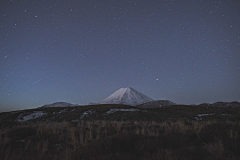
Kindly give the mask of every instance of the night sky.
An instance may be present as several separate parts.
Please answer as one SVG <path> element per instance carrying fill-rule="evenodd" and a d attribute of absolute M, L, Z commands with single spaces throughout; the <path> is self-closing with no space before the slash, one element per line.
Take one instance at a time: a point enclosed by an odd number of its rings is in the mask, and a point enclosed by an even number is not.
<path fill-rule="evenodd" d="M 45 104 L 62 101 L 71 103 L 84 104 L 91 102 L 99 102 L 120 88 L 125 87 L 131 87 L 156 100 L 166 99 L 176 103 L 187 104 L 211 103 L 218 101 L 240 101 L 240 0 L 99 0 L 1 0 L 0 5 L 0 111 L 14 110 L 39 107 Z"/>

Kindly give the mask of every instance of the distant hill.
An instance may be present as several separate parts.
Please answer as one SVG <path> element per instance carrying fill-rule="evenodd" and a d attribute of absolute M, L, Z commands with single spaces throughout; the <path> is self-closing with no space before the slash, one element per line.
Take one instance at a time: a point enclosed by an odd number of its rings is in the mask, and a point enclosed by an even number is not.
<path fill-rule="evenodd" d="M 154 108 L 166 106 L 176 105 L 176 104 L 168 100 L 156 100 L 154 101 L 146 102 L 136 106 L 136 107 L 141 108 Z"/>
<path fill-rule="evenodd" d="M 198 106 L 202 106 L 217 107 L 230 107 L 228 106 L 236 107 L 240 107 L 240 102 L 235 101 L 233 102 L 216 102 L 211 104 L 209 103 L 203 103 L 198 105 Z"/>
<path fill-rule="evenodd" d="M 73 104 L 65 102 L 55 102 L 55 103 L 44 105 L 43 104 L 42 108 L 55 107 L 71 107 L 80 106 L 77 104 Z"/>

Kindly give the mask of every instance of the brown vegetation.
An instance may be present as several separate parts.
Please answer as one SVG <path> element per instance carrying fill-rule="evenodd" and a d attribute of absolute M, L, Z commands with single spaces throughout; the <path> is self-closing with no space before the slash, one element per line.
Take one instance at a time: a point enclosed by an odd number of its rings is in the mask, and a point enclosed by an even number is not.
<path fill-rule="evenodd" d="M 6 160 L 47 159 L 55 160 L 64 159 L 68 160 L 73 159 L 120 159 L 124 159 L 133 160 L 138 159 L 142 160 L 167 159 L 169 160 L 182 159 L 240 159 L 240 140 L 239 136 L 240 130 L 240 124 L 237 122 L 219 122 L 215 121 L 191 122 L 178 121 L 150 122 L 145 121 L 141 122 L 137 121 L 133 122 L 123 121 L 81 121 L 74 123 L 64 121 L 60 122 L 50 122 L 46 123 L 42 122 L 23 122 L 10 127 L 5 126 L 0 129 L 0 159 Z"/>

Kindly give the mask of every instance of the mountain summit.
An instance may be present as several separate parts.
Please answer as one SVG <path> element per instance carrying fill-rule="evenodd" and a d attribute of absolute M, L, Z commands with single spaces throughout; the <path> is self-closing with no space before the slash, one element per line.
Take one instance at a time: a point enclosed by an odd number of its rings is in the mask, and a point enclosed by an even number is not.
<path fill-rule="evenodd" d="M 121 88 L 115 92 L 105 99 L 100 102 L 100 104 L 118 104 L 131 105 L 133 106 L 141 104 L 145 102 L 152 101 L 154 100 L 150 98 L 143 94 L 132 88 L 128 87 L 129 88 Z"/>

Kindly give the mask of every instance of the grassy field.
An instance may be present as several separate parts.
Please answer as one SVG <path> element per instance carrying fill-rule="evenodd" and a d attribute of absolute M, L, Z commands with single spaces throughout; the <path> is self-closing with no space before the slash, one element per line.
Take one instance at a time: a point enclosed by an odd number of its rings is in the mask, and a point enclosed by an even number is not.
<path fill-rule="evenodd" d="M 31 159 L 38 160 L 45 159 L 58 160 L 67 159 L 65 160 L 76 159 L 87 160 L 96 159 L 100 160 L 107 159 L 112 159 L 145 160 L 149 159 L 153 160 L 158 159 L 179 160 L 205 159 L 209 160 L 224 159 L 234 160 L 240 159 L 240 132 L 239 109 L 233 107 L 217 108 L 208 108 L 192 106 L 179 106 L 165 107 L 154 109 L 146 109 L 131 111 L 118 111 L 109 113 L 110 109 L 118 108 L 133 109 L 133 107 L 125 106 L 108 106 L 103 107 L 95 106 L 68 108 L 49 108 L 45 109 L 41 108 L 16 112 L 0 113 L 0 159 L 5 160 L 21 160 Z M 47 113 L 43 116 L 25 121 L 16 120 L 20 117 L 39 111 Z"/>

